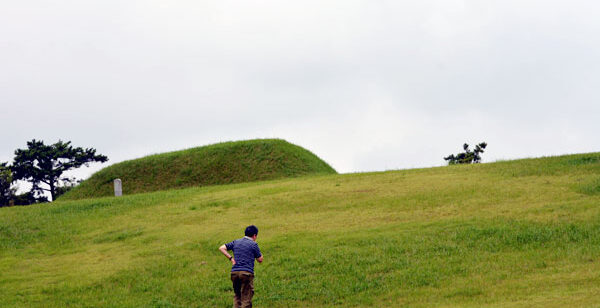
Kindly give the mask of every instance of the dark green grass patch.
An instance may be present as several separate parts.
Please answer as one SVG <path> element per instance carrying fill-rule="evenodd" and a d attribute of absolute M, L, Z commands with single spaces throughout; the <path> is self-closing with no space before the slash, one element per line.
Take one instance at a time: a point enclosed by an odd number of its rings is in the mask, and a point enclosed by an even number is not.
<path fill-rule="evenodd" d="M 111 231 L 107 232 L 94 240 L 94 243 L 100 243 L 113 242 L 122 241 L 142 235 L 143 233 L 142 229 L 127 229 L 123 230 Z"/>
<path fill-rule="evenodd" d="M 587 195 L 596 195 L 600 194 L 600 177 L 598 178 L 592 178 L 594 179 L 587 180 L 582 183 L 577 184 L 576 189 L 576 191 Z"/>
<path fill-rule="evenodd" d="M 572 165 L 575 166 L 585 165 L 596 164 L 600 164 L 600 155 L 596 153 L 592 154 L 586 154 L 577 156 L 566 160 L 566 164 Z"/>
<path fill-rule="evenodd" d="M 534 176 L 553 176 L 565 174 L 578 174 L 600 173 L 600 153 L 589 153 L 587 154 L 581 154 L 552 157 L 537 158 L 508 161 L 503 161 L 493 164 L 483 164 L 482 169 L 505 176 L 517 177 Z"/>
<path fill-rule="evenodd" d="M 534 249 L 550 245 L 557 246 L 565 245 L 569 243 L 577 243 L 588 242 L 595 245 L 600 243 L 600 224 L 576 224 L 572 223 L 566 224 L 562 223 L 548 224 L 544 224 L 529 222 L 509 222 L 501 224 L 491 224 L 485 227 L 475 226 L 467 226 L 454 232 L 455 241 L 462 243 L 468 247 L 473 247 L 490 252 L 495 252 L 512 249 L 517 250 L 530 249 Z"/>
<path fill-rule="evenodd" d="M 237 183 L 266 180 L 314 174 L 336 174 L 335 170 L 311 152 L 303 148 L 278 139 L 261 139 L 255 140 L 222 143 L 179 151 L 153 155 L 138 159 L 122 162 L 103 169 L 60 198 L 64 200 L 108 196 L 113 195 L 113 180 L 119 178 L 123 181 L 123 194 L 131 194 L 196 186 L 202 186 Z"/>

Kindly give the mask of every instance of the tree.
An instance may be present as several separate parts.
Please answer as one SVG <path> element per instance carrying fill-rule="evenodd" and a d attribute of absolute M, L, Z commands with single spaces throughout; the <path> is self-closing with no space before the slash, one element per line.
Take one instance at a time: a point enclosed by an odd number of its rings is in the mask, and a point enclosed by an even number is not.
<path fill-rule="evenodd" d="M 11 200 L 13 200 L 16 189 L 12 187 L 13 179 L 13 175 L 10 167 L 8 167 L 6 162 L 4 163 L 0 163 L 0 207 L 4 206 L 8 206 Z"/>
<path fill-rule="evenodd" d="M 487 146 L 487 143 L 483 142 L 475 146 L 474 151 L 471 151 L 468 144 L 466 143 L 462 146 L 465 152 L 456 154 L 456 155 L 452 154 L 444 158 L 450 165 L 457 164 L 462 164 L 479 163 L 481 162 L 481 158 L 480 154 L 484 152 L 484 150 Z"/>
<path fill-rule="evenodd" d="M 50 192 L 52 201 L 56 200 L 58 189 L 62 183 L 70 183 L 73 179 L 65 177 L 61 177 L 64 172 L 84 165 L 88 167 L 90 162 L 105 162 L 109 159 L 105 155 L 96 154 L 96 150 L 92 148 L 88 148 L 84 149 L 80 147 L 74 148 L 70 141 L 64 142 L 60 140 L 56 143 L 51 145 L 46 145 L 41 141 L 34 140 L 27 142 L 27 149 L 16 149 L 15 156 L 12 168 L 15 180 L 25 180 L 31 182 L 33 186 L 32 191 L 42 192 L 45 191 Z M 45 184 L 47 188 L 40 185 Z"/>
<path fill-rule="evenodd" d="M 40 196 L 40 192 L 36 191 L 30 191 L 20 194 L 18 194 L 13 197 L 14 205 L 18 205 L 21 206 L 34 204 L 39 203 L 44 203 L 48 202 L 47 196 L 41 195 Z"/>
<path fill-rule="evenodd" d="M 64 194 L 82 182 L 82 180 L 79 180 L 75 178 L 63 178 L 62 185 L 56 187 L 56 196 L 57 198 Z"/>

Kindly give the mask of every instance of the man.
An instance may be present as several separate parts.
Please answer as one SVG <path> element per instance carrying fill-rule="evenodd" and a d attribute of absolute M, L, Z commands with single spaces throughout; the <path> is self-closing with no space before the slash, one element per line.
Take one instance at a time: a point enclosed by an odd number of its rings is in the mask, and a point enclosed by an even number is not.
<path fill-rule="evenodd" d="M 232 263 L 231 278 L 235 295 L 234 298 L 234 308 L 248 308 L 252 307 L 252 299 L 254 292 L 253 282 L 254 276 L 254 260 L 256 259 L 259 263 L 263 263 L 263 257 L 256 241 L 258 230 L 256 226 L 252 225 L 245 228 L 245 237 L 220 246 L 219 249 Z M 229 255 L 228 250 L 233 250 L 234 256 Z"/>

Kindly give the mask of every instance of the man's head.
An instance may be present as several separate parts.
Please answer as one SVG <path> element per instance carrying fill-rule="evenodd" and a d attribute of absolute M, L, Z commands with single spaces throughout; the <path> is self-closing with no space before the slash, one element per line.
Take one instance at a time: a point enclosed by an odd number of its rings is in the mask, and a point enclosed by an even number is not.
<path fill-rule="evenodd" d="M 245 236 L 247 236 L 255 239 L 258 233 L 258 228 L 254 225 L 249 225 L 245 230 Z"/>

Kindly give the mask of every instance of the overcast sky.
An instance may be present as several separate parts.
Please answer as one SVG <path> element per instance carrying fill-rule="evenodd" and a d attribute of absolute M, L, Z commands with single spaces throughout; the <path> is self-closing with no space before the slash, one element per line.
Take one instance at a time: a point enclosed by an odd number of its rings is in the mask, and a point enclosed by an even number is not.
<path fill-rule="evenodd" d="M 311 150 L 340 172 L 360 172 L 445 165 L 444 156 L 461 151 L 461 144 L 486 141 L 489 145 L 483 161 L 600 151 L 600 4 L 595 1 L 486 1 L 482 0 L 398 1 L 309 1 L 156 1 L 144 0 L 60 1 L 0 0 L 0 161 L 11 161 L 14 151 L 33 138 L 49 143 L 70 139 L 75 146 L 94 147 L 114 163 L 151 154 L 182 149 L 224 141 L 260 138 L 281 138 Z M 86 177 L 106 164 L 79 171 L 78 176 Z"/>

